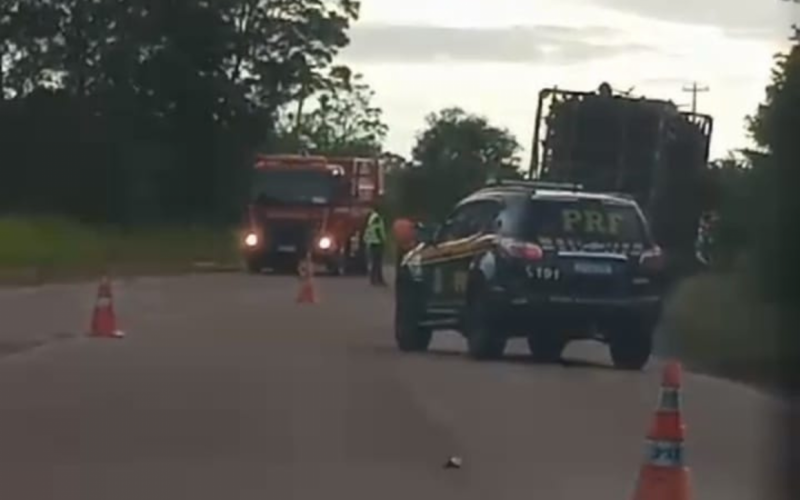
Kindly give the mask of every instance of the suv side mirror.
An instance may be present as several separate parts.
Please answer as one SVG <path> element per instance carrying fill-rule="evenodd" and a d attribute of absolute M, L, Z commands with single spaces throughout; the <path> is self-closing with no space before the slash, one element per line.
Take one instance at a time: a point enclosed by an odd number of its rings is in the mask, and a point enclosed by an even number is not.
<path fill-rule="evenodd" d="M 423 243 L 427 244 L 431 244 L 436 241 L 436 237 L 439 231 L 438 227 L 431 225 L 427 225 L 420 223 L 415 223 L 416 231 L 416 237 L 417 241 Z"/>

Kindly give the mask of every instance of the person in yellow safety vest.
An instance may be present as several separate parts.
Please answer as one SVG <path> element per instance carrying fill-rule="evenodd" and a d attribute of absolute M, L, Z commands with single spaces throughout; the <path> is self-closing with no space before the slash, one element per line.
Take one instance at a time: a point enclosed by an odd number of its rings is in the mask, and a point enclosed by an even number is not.
<path fill-rule="evenodd" d="M 383 274 L 383 259 L 386 240 L 386 228 L 382 217 L 378 211 L 374 206 L 367 220 L 366 228 L 364 233 L 363 240 L 367 248 L 367 252 L 369 260 L 369 270 L 370 284 L 378 286 L 385 286 L 385 282 Z"/>

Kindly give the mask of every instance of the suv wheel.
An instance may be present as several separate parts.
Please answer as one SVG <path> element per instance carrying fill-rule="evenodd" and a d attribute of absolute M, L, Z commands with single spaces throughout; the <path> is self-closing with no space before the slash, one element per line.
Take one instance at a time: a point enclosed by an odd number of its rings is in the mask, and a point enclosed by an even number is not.
<path fill-rule="evenodd" d="M 653 327 L 637 321 L 633 321 L 619 326 L 617 331 L 611 333 L 609 339 L 609 348 L 612 360 L 616 368 L 627 370 L 641 370 L 647 363 L 651 355 L 653 340 Z"/>
<path fill-rule="evenodd" d="M 482 297 L 478 296 L 470 300 L 464 322 L 464 333 L 467 340 L 468 352 L 471 357 L 478 360 L 496 359 L 502 357 L 506 347 L 507 339 L 496 331 L 485 301 Z"/>
<path fill-rule="evenodd" d="M 432 337 L 432 330 L 419 325 L 423 312 L 423 305 L 416 295 L 406 287 L 397 288 L 395 299 L 395 339 L 397 347 L 404 352 L 420 352 L 428 350 Z"/>
<path fill-rule="evenodd" d="M 567 343 L 566 339 L 564 338 L 555 331 L 548 330 L 537 332 L 527 335 L 527 342 L 529 350 L 534 361 L 544 363 L 556 362 L 560 360 L 563 351 Z"/>

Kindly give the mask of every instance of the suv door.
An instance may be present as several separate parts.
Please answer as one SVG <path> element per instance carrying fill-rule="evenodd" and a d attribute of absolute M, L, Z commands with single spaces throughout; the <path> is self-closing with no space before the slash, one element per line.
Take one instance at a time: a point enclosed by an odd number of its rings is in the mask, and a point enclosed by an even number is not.
<path fill-rule="evenodd" d="M 493 232 L 494 221 L 502 206 L 499 202 L 491 200 L 480 200 L 461 205 L 453 213 L 437 236 L 435 248 L 437 252 L 430 257 L 428 269 L 430 288 L 429 294 L 431 307 L 454 313 L 465 301 L 468 271 L 469 265 L 475 255 L 485 250 L 485 245 L 480 244 L 479 237 Z"/>

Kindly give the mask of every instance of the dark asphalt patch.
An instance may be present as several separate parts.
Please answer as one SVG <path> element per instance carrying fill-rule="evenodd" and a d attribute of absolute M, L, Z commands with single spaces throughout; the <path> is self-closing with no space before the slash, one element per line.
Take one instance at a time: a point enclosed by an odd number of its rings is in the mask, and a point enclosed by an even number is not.
<path fill-rule="evenodd" d="M 0 358 L 33 350 L 44 345 L 47 341 L 39 340 L 34 341 L 24 341 L 0 342 Z"/>
<path fill-rule="evenodd" d="M 53 343 L 71 340 L 77 338 L 77 334 L 65 332 L 59 332 L 42 339 L 9 341 L 0 341 L 0 359 L 29 352 Z"/>

